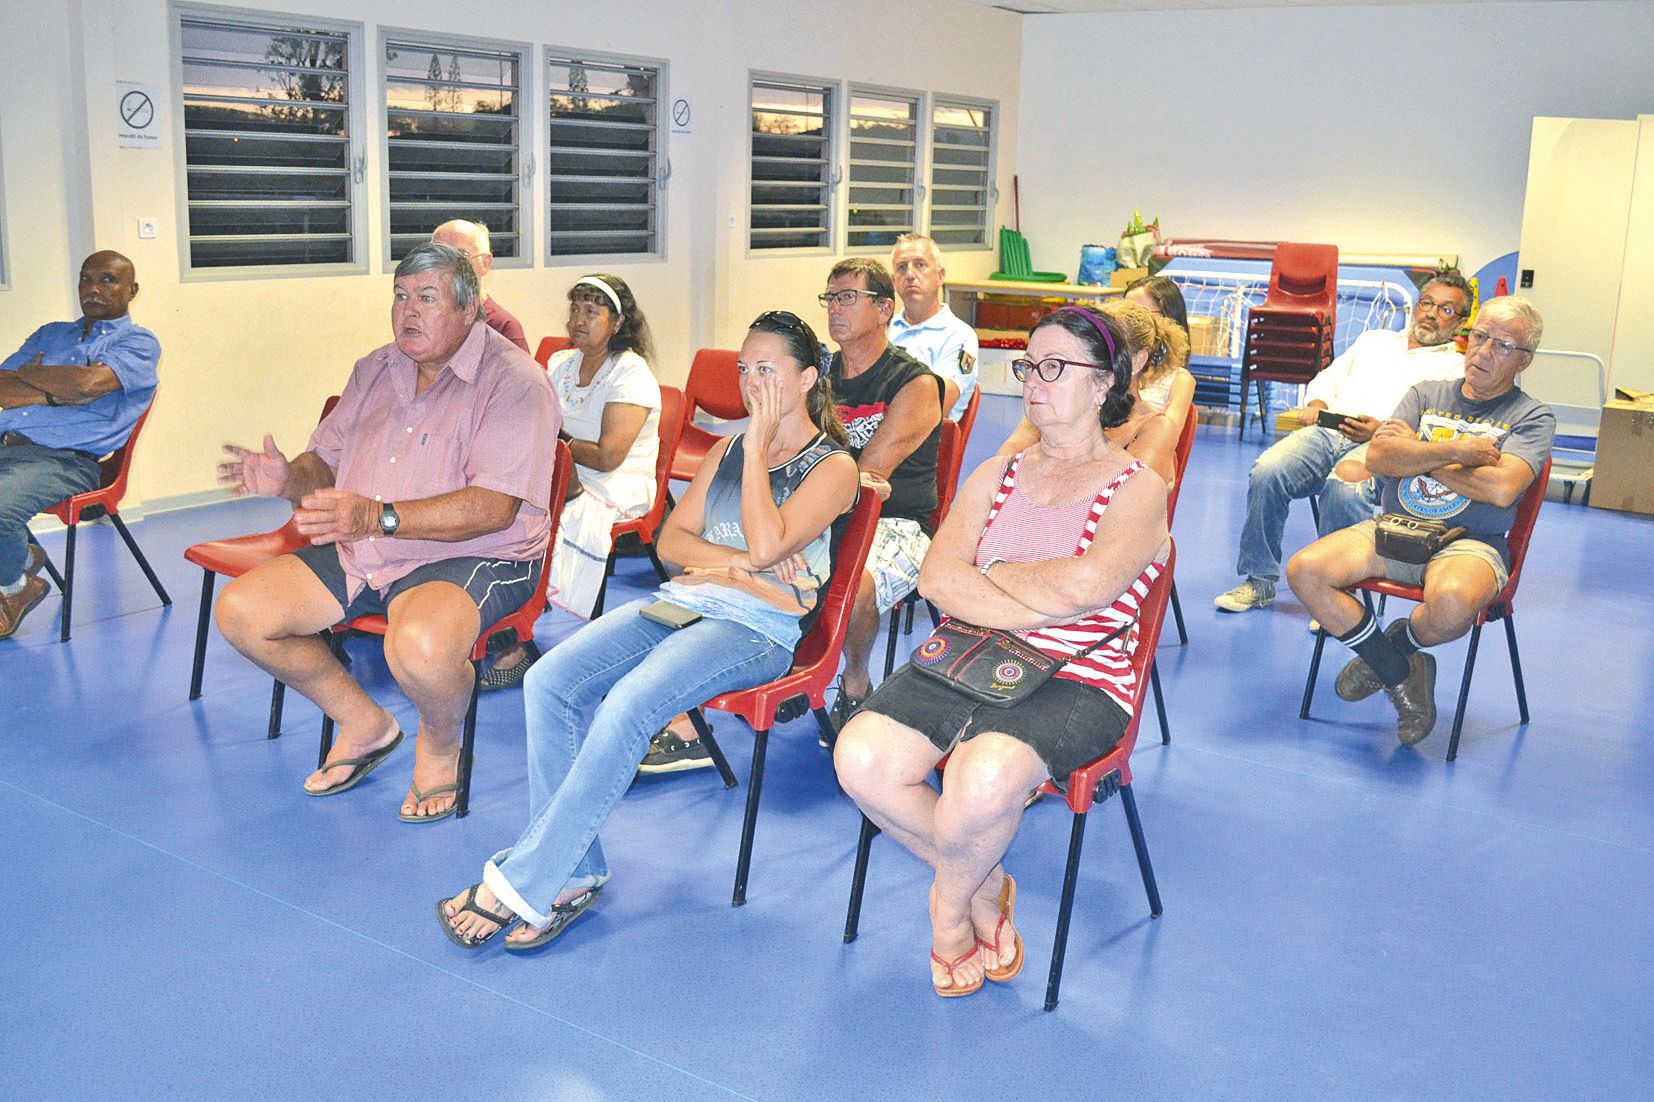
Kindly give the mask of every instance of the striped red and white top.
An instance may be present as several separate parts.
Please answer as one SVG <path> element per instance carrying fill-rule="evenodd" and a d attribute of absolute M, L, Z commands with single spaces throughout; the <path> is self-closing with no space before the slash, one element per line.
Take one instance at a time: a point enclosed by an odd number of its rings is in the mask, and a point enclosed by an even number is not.
<path fill-rule="evenodd" d="M 995 496 L 974 557 L 978 567 L 996 558 L 1009 562 L 1031 562 L 1083 554 L 1092 543 L 1099 522 L 1118 488 L 1145 466 L 1140 460 L 1132 463 L 1101 488 L 1093 499 L 1058 505 L 1043 505 L 1017 491 L 1017 474 L 1022 458 L 1020 452 L 1008 465 Z M 1127 623 L 1135 624 L 1148 590 L 1165 566 L 1162 560 L 1149 564 L 1110 606 L 1072 623 L 1013 633 L 1043 653 L 1059 658 L 1074 655 Z M 1079 660 L 1064 664 L 1054 676 L 1100 688 L 1131 713 L 1138 678 L 1131 660 L 1137 649 L 1138 631 L 1134 628 Z"/>

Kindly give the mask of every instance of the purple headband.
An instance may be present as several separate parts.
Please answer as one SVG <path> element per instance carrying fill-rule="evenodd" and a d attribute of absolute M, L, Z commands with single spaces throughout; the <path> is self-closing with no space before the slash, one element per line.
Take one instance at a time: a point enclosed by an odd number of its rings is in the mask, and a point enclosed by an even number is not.
<path fill-rule="evenodd" d="M 1117 353 L 1112 336 L 1099 317 L 1091 311 L 1079 306 L 1070 305 L 1059 308 L 1058 312 L 1073 312 L 1087 320 L 1102 336 L 1109 353 L 1109 369 L 1113 369 Z"/>

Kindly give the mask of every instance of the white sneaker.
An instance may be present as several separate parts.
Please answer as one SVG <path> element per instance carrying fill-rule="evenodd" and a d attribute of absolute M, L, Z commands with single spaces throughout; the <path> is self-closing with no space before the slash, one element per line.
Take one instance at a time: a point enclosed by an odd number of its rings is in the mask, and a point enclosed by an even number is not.
<path fill-rule="evenodd" d="M 1255 608 L 1264 609 L 1272 606 L 1275 594 L 1275 582 L 1264 579 L 1248 578 L 1246 581 L 1214 599 L 1214 603 L 1217 608 L 1226 612 L 1237 613 L 1248 611 Z"/>

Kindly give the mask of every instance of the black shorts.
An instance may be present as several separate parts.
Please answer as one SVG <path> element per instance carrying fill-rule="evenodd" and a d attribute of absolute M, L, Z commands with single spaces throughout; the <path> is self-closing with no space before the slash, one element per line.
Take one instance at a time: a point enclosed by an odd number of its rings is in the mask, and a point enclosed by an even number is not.
<path fill-rule="evenodd" d="M 1055 676 L 1013 707 L 1001 708 L 977 702 L 949 686 L 914 671 L 910 664 L 895 672 L 870 695 L 862 709 L 883 715 L 922 734 L 943 753 L 982 732 L 1005 734 L 1030 747 L 1041 759 L 1058 789 L 1064 789 L 1071 771 L 1107 753 L 1124 736 L 1130 717 L 1126 710 L 1103 690 Z"/>
<path fill-rule="evenodd" d="M 424 564 L 380 591 L 367 584 L 352 602 L 347 600 L 347 580 L 335 543 L 302 548 L 290 553 L 314 573 L 343 608 L 345 621 L 366 615 L 384 615 L 391 601 L 405 591 L 430 582 L 447 581 L 465 590 L 477 608 L 480 616 L 479 634 L 503 617 L 518 610 L 534 594 L 542 564 L 541 560 L 521 561 L 463 556 Z"/>

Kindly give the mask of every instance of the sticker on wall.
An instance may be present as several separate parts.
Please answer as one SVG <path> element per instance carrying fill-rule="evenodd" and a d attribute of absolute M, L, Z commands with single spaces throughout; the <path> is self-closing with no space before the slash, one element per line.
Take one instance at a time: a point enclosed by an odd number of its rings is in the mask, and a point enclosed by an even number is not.
<path fill-rule="evenodd" d="M 156 104 L 156 99 L 150 86 L 118 82 L 116 88 L 118 144 L 122 147 L 158 149 L 160 143 Z"/>
<path fill-rule="evenodd" d="M 687 98 L 680 97 L 673 100 L 671 106 L 671 134 L 691 134 L 691 106 Z"/>

